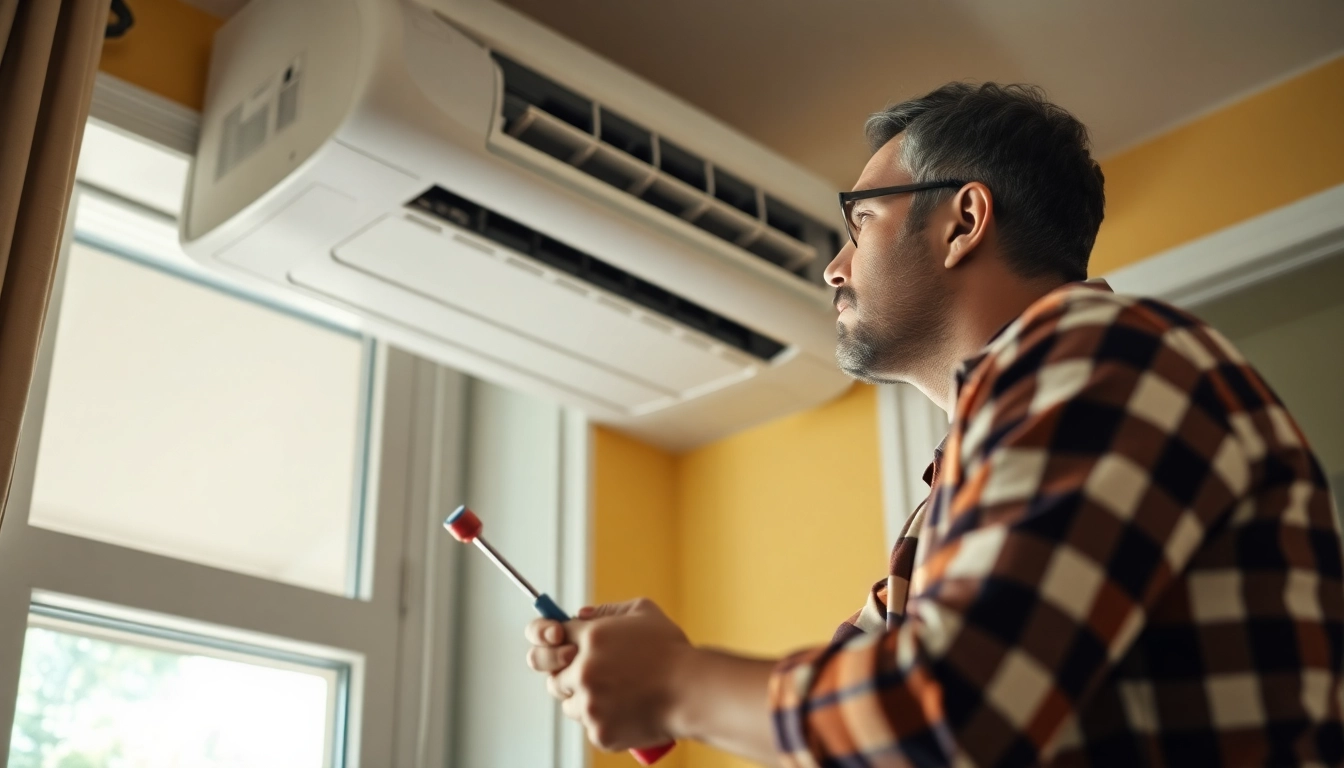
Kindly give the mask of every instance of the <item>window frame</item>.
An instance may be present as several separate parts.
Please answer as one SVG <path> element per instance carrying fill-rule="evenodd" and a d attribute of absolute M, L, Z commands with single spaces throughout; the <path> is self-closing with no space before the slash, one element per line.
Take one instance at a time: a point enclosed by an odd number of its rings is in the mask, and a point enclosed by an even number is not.
<path fill-rule="evenodd" d="M 227 628 L 207 628 L 166 617 L 151 623 L 144 623 L 144 617 L 117 607 L 38 591 L 34 595 L 26 629 L 35 628 L 162 652 L 203 656 L 256 666 L 319 676 L 330 686 L 324 713 L 329 731 L 323 747 L 324 763 L 336 765 L 344 761 L 347 723 L 341 717 L 347 708 L 353 659 L 338 649 L 305 647 L 294 643 L 277 643 L 269 638 L 249 638 L 246 634 Z"/>

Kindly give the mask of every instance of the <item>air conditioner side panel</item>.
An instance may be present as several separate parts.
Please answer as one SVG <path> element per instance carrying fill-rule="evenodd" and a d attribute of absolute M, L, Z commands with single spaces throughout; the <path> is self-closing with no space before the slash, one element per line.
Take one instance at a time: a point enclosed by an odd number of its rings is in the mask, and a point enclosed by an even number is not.
<path fill-rule="evenodd" d="M 427 9 L 418 5 L 406 5 L 403 24 L 404 36 L 403 51 L 406 73 L 433 107 L 436 114 L 466 129 L 465 140 L 483 145 L 493 123 L 502 86 L 497 69 L 487 50 Z"/>
<path fill-rule="evenodd" d="M 372 36 L 380 21 L 363 0 L 253 0 L 216 34 L 197 154 L 189 187 L 183 237 L 187 242 L 205 235 L 266 194 L 307 161 L 333 135 L 350 110 L 360 86 L 362 62 L 367 62 Z"/>

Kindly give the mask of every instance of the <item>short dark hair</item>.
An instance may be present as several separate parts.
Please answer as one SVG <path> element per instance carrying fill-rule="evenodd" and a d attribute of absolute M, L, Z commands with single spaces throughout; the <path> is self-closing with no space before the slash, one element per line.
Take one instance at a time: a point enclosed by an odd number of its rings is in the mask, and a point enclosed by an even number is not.
<path fill-rule="evenodd" d="M 1001 244 L 1010 266 L 1024 278 L 1057 275 L 1069 280 L 1086 279 L 1088 259 L 1104 214 L 1104 177 L 1098 164 L 1091 157 L 1087 128 L 1067 111 L 1048 101 L 1040 87 L 1025 85 L 949 83 L 920 98 L 909 100 L 872 115 L 864 128 L 874 153 L 898 135 L 904 135 L 901 162 L 915 182 L 951 179 L 982 182 L 992 191 Z M 922 229 L 934 208 L 953 194 L 955 190 L 933 190 L 917 194 L 911 205 L 910 225 Z"/>

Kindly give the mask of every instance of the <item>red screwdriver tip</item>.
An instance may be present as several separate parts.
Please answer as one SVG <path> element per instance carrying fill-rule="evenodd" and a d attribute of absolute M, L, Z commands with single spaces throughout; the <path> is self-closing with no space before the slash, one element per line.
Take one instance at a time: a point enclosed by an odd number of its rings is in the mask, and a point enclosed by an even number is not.
<path fill-rule="evenodd" d="M 453 512 L 444 522 L 444 526 L 459 542 L 470 543 L 476 539 L 483 527 L 479 518 L 469 509 L 464 505 Z"/>

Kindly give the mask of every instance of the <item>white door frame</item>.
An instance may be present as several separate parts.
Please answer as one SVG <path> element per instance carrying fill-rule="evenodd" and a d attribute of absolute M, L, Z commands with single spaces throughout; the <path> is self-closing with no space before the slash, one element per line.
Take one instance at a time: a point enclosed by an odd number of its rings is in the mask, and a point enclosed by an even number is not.
<path fill-rule="evenodd" d="M 1191 308 L 1246 287 L 1338 253 L 1344 248 L 1344 183 L 1121 268 L 1104 276 L 1117 292 L 1155 297 L 1186 308 Z"/>
<path fill-rule="evenodd" d="M 912 385 L 902 383 L 878 386 L 878 420 L 884 519 L 888 551 L 892 548 L 908 517 L 927 496 L 929 489 L 923 480 L 923 474 L 933 458 L 933 451 L 946 434 L 949 422 L 946 413 Z"/>

